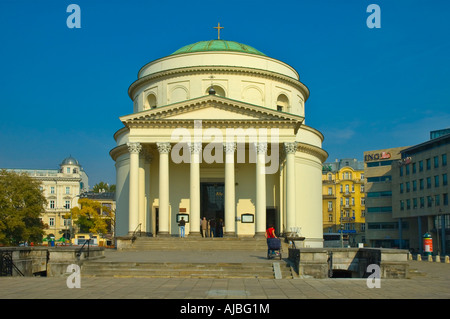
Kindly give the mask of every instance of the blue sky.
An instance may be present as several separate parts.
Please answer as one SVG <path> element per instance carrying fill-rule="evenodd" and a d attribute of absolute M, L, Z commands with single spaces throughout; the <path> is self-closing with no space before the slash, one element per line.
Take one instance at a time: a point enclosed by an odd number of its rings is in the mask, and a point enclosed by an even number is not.
<path fill-rule="evenodd" d="M 213 28 L 219 21 L 222 27 L 221 38 L 250 45 L 270 56 L 288 63 L 299 72 L 301 81 L 310 88 L 310 97 L 306 104 L 306 123 L 326 135 L 323 147 L 329 154 L 329 161 L 348 157 L 362 160 L 364 151 L 392 147 L 413 145 L 428 140 L 430 130 L 450 127 L 450 1 L 319 0 L 265 1 L 159 1 L 77 0 L 63 1 L 0 0 L 0 168 L 56 168 L 65 157 L 71 155 L 78 159 L 89 176 L 90 187 L 101 181 L 115 184 L 115 166 L 108 152 L 116 145 L 112 135 L 122 126 L 118 118 L 132 112 L 132 103 L 127 94 L 128 87 L 137 77 L 137 73 L 144 64 L 170 54 L 185 45 L 199 41 L 215 39 L 218 33 Z M 372 3 L 379 4 L 381 11 L 381 29 L 369 29 L 366 24 L 367 6 Z M 68 4 L 79 4 L 81 11 L 81 29 L 69 29 L 66 24 Z"/>

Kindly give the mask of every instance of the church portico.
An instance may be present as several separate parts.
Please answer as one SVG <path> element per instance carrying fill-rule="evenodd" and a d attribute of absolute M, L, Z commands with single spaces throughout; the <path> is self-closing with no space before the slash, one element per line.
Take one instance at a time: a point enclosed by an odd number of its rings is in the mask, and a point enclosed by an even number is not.
<path fill-rule="evenodd" d="M 305 101 L 308 93 L 300 82 L 290 88 L 290 93 L 281 98 L 273 108 L 227 97 L 229 86 L 222 85 L 227 77 L 225 73 L 213 77 L 206 72 L 204 76 L 210 83 L 210 90 L 199 96 L 190 96 L 173 103 L 174 99 L 164 101 L 164 95 L 156 97 L 157 105 L 146 109 L 139 104 L 149 100 L 138 98 L 147 90 L 158 94 L 157 86 L 172 76 L 174 71 L 158 79 L 148 73 L 134 83 L 128 92 L 135 102 L 135 110 L 142 110 L 119 118 L 125 126 L 114 134 L 117 145 L 110 153 L 116 163 L 117 193 L 116 228 L 118 236 L 130 235 L 138 232 L 152 236 L 179 236 L 178 222 L 182 217 L 186 222 L 186 236 L 201 236 L 200 220 L 204 217 L 223 223 L 223 235 L 233 237 L 263 236 L 269 223 L 275 224 L 277 233 L 300 232 L 313 247 L 322 247 L 321 169 L 327 155 L 321 148 L 323 137 L 320 132 L 304 124 L 303 110 L 296 113 L 284 112 L 283 107 L 289 109 L 289 97 L 298 94 Z M 286 86 L 287 82 L 274 73 L 274 81 Z M 260 90 L 268 90 L 270 86 L 259 86 L 255 84 L 253 94 Z M 181 62 L 194 53 L 180 53 Z M 219 96 L 214 90 L 215 86 L 225 88 Z M 251 96 L 247 85 L 242 96 Z M 167 94 L 173 93 L 173 88 L 167 88 Z M 252 53 L 245 54 L 247 58 L 252 58 Z M 275 64 L 277 60 L 265 57 Z M 229 53 L 232 61 L 234 53 Z M 190 72 L 183 70 L 184 76 Z M 196 69 L 195 78 L 199 75 Z"/>

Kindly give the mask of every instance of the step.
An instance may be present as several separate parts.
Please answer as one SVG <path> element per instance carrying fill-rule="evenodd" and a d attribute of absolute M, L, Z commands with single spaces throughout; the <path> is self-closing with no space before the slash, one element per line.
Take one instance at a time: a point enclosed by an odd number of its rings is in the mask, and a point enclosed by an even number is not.
<path fill-rule="evenodd" d="M 219 250 L 260 251 L 268 249 L 265 239 L 243 238 L 245 239 L 237 238 L 203 238 L 199 237 L 189 238 L 183 238 L 169 237 L 165 238 L 151 237 L 138 237 L 127 250 L 167 250 L 202 251 L 214 250 L 215 251 Z"/>
<path fill-rule="evenodd" d="M 241 264 L 239 263 L 208 263 L 204 264 L 180 263 L 144 263 L 122 262 L 87 262 L 83 264 L 81 272 L 83 276 L 120 277 L 171 277 L 194 278 L 274 278 L 272 264 L 268 263 Z"/>

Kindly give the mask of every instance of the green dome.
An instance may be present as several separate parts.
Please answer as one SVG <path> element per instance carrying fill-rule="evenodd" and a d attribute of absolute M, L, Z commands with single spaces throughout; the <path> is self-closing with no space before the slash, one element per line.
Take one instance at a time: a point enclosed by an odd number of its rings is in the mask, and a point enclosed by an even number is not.
<path fill-rule="evenodd" d="M 179 49 L 170 55 L 175 55 L 185 53 L 197 52 L 218 51 L 224 51 L 241 52 L 260 55 L 263 56 L 267 56 L 261 52 L 250 46 L 233 41 L 219 40 L 211 40 L 209 41 L 201 41 L 193 44 L 187 45 Z"/>

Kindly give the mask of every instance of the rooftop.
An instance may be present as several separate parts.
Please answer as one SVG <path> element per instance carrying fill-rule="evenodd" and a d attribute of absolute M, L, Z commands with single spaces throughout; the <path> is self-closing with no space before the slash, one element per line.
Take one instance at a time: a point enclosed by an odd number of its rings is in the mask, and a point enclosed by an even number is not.
<path fill-rule="evenodd" d="M 218 40 L 212 40 L 208 41 L 202 41 L 191 44 L 184 46 L 170 55 L 175 55 L 179 54 L 197 52 L 220 51 L 227 51 L 248 53 L 257 55 L 266 56 L 265 54 L 254 48 L 250 46 L 240 43 L 234 41 Z"/>

